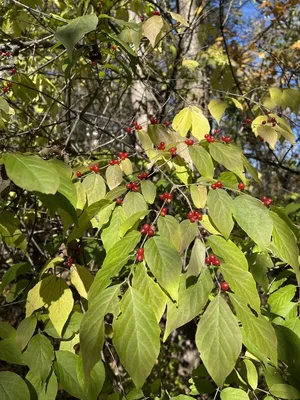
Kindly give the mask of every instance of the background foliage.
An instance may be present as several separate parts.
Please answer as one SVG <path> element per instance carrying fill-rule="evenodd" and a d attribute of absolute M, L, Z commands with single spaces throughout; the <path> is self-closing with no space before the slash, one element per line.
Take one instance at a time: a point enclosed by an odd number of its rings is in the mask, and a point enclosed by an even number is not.
<path fill-rule="evenodd" d="M 299 77 L 299 6 L 296 1 L 156 1 L 17 1 L 1 1 L 0 79 L 3 85 L 0 100 L 0 252 L 1 281 L 0 364 L 0 398 L 12 400 L 69 398 L 88 399 L 222 399 L 300 399 L 299 252 L 299 123 L 296 118 L 300 110 Z"/>

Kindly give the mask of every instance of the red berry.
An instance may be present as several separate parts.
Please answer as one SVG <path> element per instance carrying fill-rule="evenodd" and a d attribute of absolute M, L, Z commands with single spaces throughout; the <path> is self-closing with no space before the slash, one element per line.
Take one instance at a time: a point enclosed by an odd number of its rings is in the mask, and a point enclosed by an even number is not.
<path fill-rule="evenodd" d="M 160 215 L 164 217 L 167 213 L 168 211 L 169 210 L 165 207 L 163 207 L 160 212 Z"/>
<path fill-rule="evenodd" d="M 214 134 L 220 134 L 221 133 L 220 129 L 215 129 L 214 132 Z"/>
<path fill-rule="evenodd" d="M 97 61 L 93 60 L 95 61 L 90 62 L 92 63 L 92 66 L 96 66 L 97 65 Z"/>
<path fill-rule="evenodd" d="M 226 137 L 225 141 L 226 143 L 230 143 L 231 142 L 231 138 L 230 137 Z"/>
<path fill-rule="evenodd" d="M 151 13 L 155 16 L 159 16 L 160 15 L 160 11 L 156 10 L 155 10 Z"/>
<path fill-rule="evenodd" d="M 92 171 L 94 170 L 94 166 L 93 165 L 88 168 Z"/>
<path fill-rule="evenodd" d="M 96 173 L 100 172 L 99 171 L 99 166 L 97 165 L 95 165 L 93 171 Z"/>
<path fill-rule="evenodd" d="M 145 232 L 148 232 L 150 228 L 151 228 L 149 224 L 144 224 L 142 228 Z"/>
<path fill-rule="evenodd" d="M 151 116 L 150 119 L 150 123 L 153 124 L 158 124 L 158 122 L 157 118 L 156 118 L 153 116 Z"/>
<path fill-rule="evenodd" d="M 10 57 L 10 52 L 8 51 L 5 52 L 6 57 Z"/>
<path fill-rule="evenodd" d="M 216 190 L 217 187 L 216 184 L 212 184 L 211 187 L 213 190 Z"/>
<path fill-rule="evenodd" d="M 211 263 L 210 257 L 206 257 L 205 259 L 205 263 L 208 265 L 212 264 Z"/>
<path fill-rule="evenodd" d="M 120 205 L 122 204 L 122 199 L 121 198 L 117 198 L 116 201 L 117 204 Z"/>
<path fill-rule="evenodd" d="M 217 188 L 222 188 L 223 186 L 222 182 L 221 181 L 217 181 L 215 185 L 216 185 Z"/>
<path fill-rule="evenodd" d="M 201 231 L 201 235 L 204 237 L 208 236 L 207 235 L 207 231 L 204 229 L 202 230 Z"/>
<path fill-rule="evenodd" d="M 127 134 L 131 134 L 132 132 L 131 128 L 128 126 L 127 125 L 126 130 Z"/>
<path fill-rule="evenodd" d="M 246 118 L 245 120 L 246 124 L 251 124 L 252 120 L 250 118 Z"/>
<path fill-rule="evenodd" d="M 1 57 L 3 53 L 0 49 L 0 55 Z"/>
<path fill-rule="evenodd" d="M 143 129 L 141 125 L 135 125 L 135 129 L 138 130 L 142 130 Z"/>
<path fill-rule="evenodd" d="M 148 236 L 153 236 L 155 233 L 155 231 L 153 227 L 152 227 L 148 230 L 147 234 L 148 232 Z"/>
<path fill-rule="evenodd" d="M 171 147 L 170 149 L 170 153 L 172 156 L 176 156 L 176 154 L 177 148 L 175 147 Z"/>
<path fill-rule="evenodd" d="M 194 217 L 190 217 L 189 219 L 191 223 L 195 223 L 196 222 L 196 218 L 193 216 Z"/>
<path fill-rule="evenodd" d="M 187 217 L 190 218 L 194 217 L 194 212 L 190 211 L 189 213 L 188 211 Z"/>
<path fill-rule="evenodd" d="M 174 196 L 170 193 L 167 192 L 165 193 L 167 202 L 170 203 L 172 201 L 173 197 Z"/>
<path fill-rule="evenodd" d="M 226 282 L 222 282 L 220 286 L 221 286 L 221 290 L 224 291 L 228 291 L 229 289 L 230 288 L 228 283 Z"/>
<path fill-rule="evenodd" d="M 264 140 L 261 136 L 260 138 L 260 142 L 262 142 L 263 144 Z"/>
<path fill-rule="evenodd" d="M 262 202 L 264 202 L 268 199 L 266 198 L 268 197 L 264 196 L 261 198 Z"/>
<path fill-rule="evenodd" d="M 214 261 L 213 264 L 216 266 L 220 266 L 220 261 L 218 259 Z"/>
<path fill-rule="evenodd" d="M 10 73 L 12 74 L 10 75 L 15 75 L 17 72 L 16 68 L 13 68 Z"/>
<path fill-rule="evenodd" d="M 157 147 L 158 150 L 165 150 L 165 142 L 160 142 L 160 143 Z"/>
<path fill-rule="evenodd" d="M 144 258 L 144 256 L 142 255 L 138 255 L 137 254 L 136 259 L 138 262 L 142 262 Z"/>
<path fill-rule="evenodd" d="M 164 123 L 165 126 L 168 127 L 171 125 L 170 121 L 166 120 Z"/>
<path fill-rule="evenodd" d="M 145 20 L 145 16 L 143 15 L 142 16 L 141 14 L 140 19 L 142 22 Z"/>
<path fill-rule="evenodd" d="M 143 255 L 144 253 L 144 249 L 142 248 L 138 248 L 137 251 L 138 256 L 139 255 Z"/>
<path fill-rule="evenodd" d="M 127 183 L 126 186 L 127 189 L 130 190 L 132 189 L 132 183 Z"/>
<path fill-rule="evenodd" d="M 76 174 L 76 175 L 79 179 L 82 175 L 81 171 L 77 171 Z"/>
<path fill-rule="evenodd" d="M 238 185 L 238 189 L 242 191 L 245 189 L 245 186 L 243 182 L 240 182 Z"/>
<path fill-rule="evenodd" d="M 118 48 L 117 47 L 116 45 L 112 45 L 111 49 L 114 51 Z"/>
<path fill-rule="evenodd" d="M 212 253 L 209 257 L 211 263 L 214 263 L 217 259 L 217 257 L 213 254 Z"/>
<path fill-rule="evenodd" d="M 75 261 L 73 257 L 69 257 L 67 261 L 67 265 L 69 268 L 73 265 Z"/>
<path fill-rule="evenodd" d="M 7 82 L 7 87 L 10 88 L 12 87 L 12 82 Z"/>
<path fill-rule="evenodd" d="M 3 93 L 7 93 L 9 89 L 7 87 L 3 87 L 2 89 Z"/>
<path fill-rule="evenodd" d="M 264 120 L 263 122 L 262 120 L 262 125 L 264 125 L 268 122 Z"/>

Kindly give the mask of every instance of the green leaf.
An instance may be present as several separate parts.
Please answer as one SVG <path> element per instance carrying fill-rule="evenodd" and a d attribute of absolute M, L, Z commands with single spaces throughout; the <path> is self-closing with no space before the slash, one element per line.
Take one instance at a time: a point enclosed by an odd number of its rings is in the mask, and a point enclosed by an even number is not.
<path fill-rule="evenodd" d="M 167 339 L 171 332 L 179 327 L 184 325 L 199 315 L 207 303 L 209 295 L 213 288 L 213 283 L 208 269 L 204 267 L 197 282 L 186 289 L 186 282 L 180 286 L 178 304 L 178 306 L 170 301 L 168 302 L 167 315 L 167 321 L 164 336 L 164 341 Z"/>
<path fill-rule="evenodd" d="M 29 286 L 30 282 L 29 280 L 25 279 L 21 279 L 12 285 L 9 291 L 6 296 L 6 303 L 10 303 L 14 301 L 17 297 L 21 295 L 25 289 Z"/>
<path fill-rule="evenodd" d="M 208 109 L 211 114 L 216 120 L 219 125 L 221 119 L 223 116 L 225 112 L 225 111 L 229 105 L 228 101 L 224 100 L 221 100 L 217 98 L 212 100 L 211 100 L 209 104 L 208 105 Z"/>
<path fill-rule="evenodd" d="M 210 155 L 209 154 L 202 146 L 198 145 L 199 146 L 196 145 L 189 147 L 189 153 L 192 160 L 197 169 L 202 176 L 206 178 L 212 178 L 214 174 L 214 166 Z"/>
<path fill-rule="evenodd" d="M 289 107 L 292 111 L 296 112 L 296 113 L 300 111 L 300 105 L 299 107 L 300 101 L 300 91 L 296 89 L 285 88 L 284 90 L 283 88 L 282 98 L 283 104 L 284 102 L 285 107 Z"/>
<path fill-rule="evenodd" d="M 209 144 L 209 148 L 211 156 L 219 163 L 221 164 L 230 171 L 234 172 L 237 175 L 244 181 L 245 177 L 244 174 L 244 170 L 242 156 L 242 152 L 236 147 L 234 145 L 215 142 Z"/>
<path fill-rule="evenodd" d="M 123 180 L 122 171 L 119 165 L 116 165 L 112 166 L 108 166 L 108 168 L 106 170 L 106 175 L 105 173 L 107 183 L 109 187 L 111 190 L 115 188 L 121 184 Z"/>
<path fill-rule="evenodd" d="M 282 315 L 282 309 L 294 298 L 296 291 L 296 286 L 292 285 L 288 285 L 283 287 L 282 287 L 277 290 L 270 295 L 268 299 L 268 304 L 270 305 L 272 313 L 279 315 Z"/>
<path fill-rule="evenodd" d="M 257 126 L 255 130 L 256 136 L 261 136 L 264 140 L 264 141 L 269 143 L 270 147 L 274 150 L 276 146 L 276 144 L 280 136 L 273 127 L 266 125 L 262 125 L 264 126 Z"/>
<path fill-rule="evenodd" d="M 272 248 L 276 255 L 282 260 L 288 263 L 294 270 L 297 276 L 300 276 L 299 265 L 299 250 L 297 244 L 296 239 L 293 233 L 288 226 L 285 221 L 280 218 L 277 214 L 271 211 L 270 216 L 273 222 L 273 233 L 272 231 L 273 239 Z"/>
<path fill-rule="evenodd" d="M 29 341 L 34 333 L 35 329 L 36 329 L 37 321 L 36 317 L 33 315 L 28 318 L 24 318 L 21 322 L 17 329 L 16 336 L 16 341 L 22 350 L 26 347 Z"/>
<path fill-rule="evenodd" d="M 62 389 L 63 389 L 71 395 L 77 398 L 81 399 L 85 398 L 84 393 L 81 387 L 77 377 L 76 365 L 78 356 L 73 353 L 66 351 L 56 351 L 55 354 L 56 360 L 54 366 L 55 372 L 58 378 L 59 383 Z"/>
<path fill-rule="evenodd" d="M 232 216 L 233 201 L 229 194 L 225 190 L 219 189 L 214 190 L 210 190 L 208 194 L 207 203 L 210 218 L 216 227 L 223 235 L 227 240 L 234 226 L 234 222 Z"/>
<path fill-rule="evenodd" d="M 202 110 L 195 106 L 191 106 L 190 109 L 191 109 L 192 125 L 191 132 L 193 136 L 200 140 L 204 139 L 205 134 L 209 133 L 210 131 L 210 125 L 208 120 L 203 114 Z"/>
<path fill-rule="evenodd" d="M 98 174 L 94 173 L 90 173 L 92 174 L 87 175 L 83 181 L 83 185 L 86 191 L 88 204 L 89 206 L 97 202 L 105 197 L 106 191 L 106 187 L 105 182 L 102 177 Z"/>
<path fill-rule="evenodd" d="M 196 238 L 193 246 L 190 259 L 188 268 L 186 272 L 187 276 L 198 276 L 202 269 L 205 265 L 206 249 L 205 245 L 201 240 Z"/>
<path fill-rule="evenodd" d="M 152 309 L 143 296 L 137 291 L 130 286 L 120 304 L 122 314 L 114 321 L 113 325 L 114 331 L 113 343 L 122 363 L 132 379 L 135 385 L 138 389 L 142 387 L 145 381 L 152 369 L 159 354 L 160 348 L 160 329 L 156 321 L 155 315 Z"/>
<path fill-rule="evenodd" d="M 101 359 L 101 352 L 104 341 L 104 318 L 107 313 L 117 313 L 119 304 L 118 297 L 120 293 L 120 285 L 114 285 L 95 295 L 95 297 L 89 303 L 89 309 L 84 315 L 80 328 L 80 346 L 85 376 L 88 377 L 96 363 Z"/>
<path fill-rule="evenodd" d="M 235 266 L 240 268 L 246 271 L 248 270 L 248 263 L 246 258 L 243 253 L 233 242 L 229 240 L 227 241 L 221 237 L 216 235 L 213 235 L 208 237 L 207 241 L 210 246 L 215 254 L 223 258 L 226 263 L 234 264 Z"/>
<path fill-rule="evenodd" d="M 101 392 L 103 386 L 105 381 L 105 368 L 102 361 L 99 361 L 94 367 L 91 373 L 91 379 L 88 386 L 87 399 L 88 400 L 97 400 L 100 392 Z"/>
<path fill-rule="evenodd" d="M 196 334 L 196 344 L 201 356 L 203 362 L 210 375 L 219 387 L 222 387 L 225 379 L 232 372 L 242 347 L 242 337 L 235 317 L 224 299 L 219 294 L 212 301 L 207 308 L 199 322 Z"/>
<path fill-rule="evenodd" d="M 28 388 L 26 384 L 21 377 L 14 373 L 9 371 L 0 371 L 0 396 L 1 400 L 30 400 L 30 394 Z"/>
<path fill-rule="evenodd" d="M 91 219 L 91 223 L 93 228 L 101 229 L 109 220 L 112 213 L 116 205 L 116 203 L 111 203 L 113 204 L 105 204 L 95 216 Z"/>
<path fill-rule="evenodd" d="M 148 180 L 143 180 L 141 183 L 141 190 L 143 195 L 145 199 L 149 204 L 153 204 L 155 200 L 156 194 L 156 185 L 152 182 Z"/>
<path fill-rule="evenodd" d="M 143 23 L 142 28 L 143 35 L 147 37 L 153 48 L 155 47 L 158 42 L 161 33 L 164 25 L 164 22 L 161 16 L 152 16 Z"/>
<path fill-rule="evenodd" d="M 159 230 L 160 235 L 165 238 L 175 247 L 177 251 L 179 251 L 181 246 L 181 235 L 180 224 L 174 217 L 167 215 L 164 217 L 159 216 L 157 225 Z"/>
<path fill-rule="evenodd" d="M 32 267 L 29 263 L 23 262 L 21 262 L 16 264 L 9 268 L 3 277 L 0 286 L 0 294 L 6 286 L 14 280 L 18 278 L 18 276 L 23 275 L 21 274 L 26 274 Z"/>
<path fill-rule="evenodd" d="M 55 374 L 53 370 L 52 369 L 51 374 L 46 387 L 44 389 L 42 393 L 40 393 L 39 398 L 39 400 L 54 400 L 57 398 L 58 386 L 57 379 Z"/>
<path fill-rule="evenodd" d="M 220 235 L 220 233 L 213 225 L 208 215 L 204 214 L 202 217 L 201 225 L 210 233 L 216 235 Z"/>
<path fill-rule="evenodd" d="M 258 200 L 250 196 L 246 195 L 239 195 L 233 202 L 233 207 L 232 209 L 234 218 L 242 229 L 245 231 L 254 242 L 263 249 L 267 247 L 270 243 L 273 226 L 272 220 L 270 217 L 268 209 Z"/>
<path fill-rule="evenodd" d="M 174 300 L 178 300 L 178 293 L 181 270 L 181 260 L 176 250 L 169 242 L 166 238 L 157 236 L 146 241 L 145 246 L 145 258 L 148 266 L 160 285 L 167 291 Z"/>
<path fill-rule="evenodd" d="M 125 197 L 123 201 L 123 208 L 125 215 L 127 218 L 138 212 L 148 210 L 147 204 L 146 203 L 143 197 L 140 193 L 132 192 L 128 192 Z"/>
<path fill-rule="evenodd" d="M 75 287 L 81 297 L 87 299 L 87 294 L 91 285 L 92 285 L 94 279 L 93 276 L 86 267 L 81 266 L 76 264 L 76 266 L 73 265 L 71 268 L 71 274 L 70 276 L 71 282 Z"/>
<path fill-rule="evenodd" d="M 190 244 L 193 240 L 194 240 L 198 233 L 198 227 L 196 223 L 192 223 L 187 219 L 188 220 L 184 220 L 180 223 L 181 239 L 181 245 L 178 253 L 182 253 Z"/>
<path fill-rule="evenodd" d="M 148 209 L 147 211 L 140 211 L 132 215 L 128 218 L 120 225 L 119 232 L 120 237 L 123 237 L 127 232 L 129 230 L 140 220 L 144 219 L 145 216 L 149 214 L 149 213 Z"/>
<path fill-rule="evenodd" d="M 74 47 L 78 41 L 84 37 L 88 33 L 96 29 L 98 23 L 98 19 L 95 13 L 94 14 L 86 15 L 76 18 L 68 23 L 68 24 L 62 27 L 58 27 L 55 36 L 57 40 L 63 44 L 67 51 L 70 59 L 72 59 L 72 55 Z"/>
<path fill-rule="evenodd" d="M 256 317 L 250 310 L 244 300 L 236 295 L 230 294 L 230 299 L 236 311 L 238 318 L 242 323 L 243 327 L 243 342 L 250 352 L 266 364 L 268 357 L 272 361 L 274 365 L 277 365 L 277 338 L 273 327 L 265 318 L 259 315 Z"/>
<path fill-rule="evenodd" d="M 193 397 L 184 395 L 179 395 L 171 398 L 173 399 L 171 400 L 189 400 L 194 399 Z"/>
<path fill-rule="evenodd" d="M 112 201 L 113 201 L 117 198 L 123 195 L 127 190 L 125 186 L 123 185 L 122 185 L 110 191 L 105 195 L 105 199 Z M 126 160 L 128 160 L 127 158 Z"/>
<path fill-rule="evenodd" d="M 26 363 L 30 369 L 33 374 L 43 381 L 45 381 L 49 374 L 52 365 L 52 361 L 54 358 L 54 351 L 51 343 L 47 337 L 40 334 L 36 334 L 30 341 L 24 355 Z"/>
<path fill-rule="evenodd" d="M 229 97 L 232 102 L 234 103 L 235 107 L 243 111 L 243 106 L 238 100 L 233 97 Z"/>
<path fill-rule="evenodd" d="M 124 212 L 123 207 L 116 207 L 112 215 L 112 217 L 108 226 L 103 230 L 101 238 L 103 242 L 104 247 L 107 251 L 114 246 L 116 242 L 120 240 L 119 232 L 122 224 L 124 222 L 126 218 Z"/>
<path fill-rule="evenodd" d="M 186 27 L 190 26 L 189 25 L 188 21 L 181 15 L 180 14 L 169 11 L 170 16 L 171 14 L 172 19 L 173 19 L 178 22 L 182 25 Z"/>
<path fill-rule="evenodd" d="M 287 399 L 289 400 L 294 399 L 298 399 L 300 398 L 300 394 L 298 390 L 292 386 L 291 386 L 287 384 L 274 384 L 270 389 L 270 393 L 275 396 L 283 399 Z"/>
<path fill-rule="evenodd" d="M 139 292 L 146 300 L 146 301 L 151 307 L 155 315 L 157 322 L 159 323 L 163 314 L 165 310 L 167 301 L 167 297 L 158 284 L 154 282 L 154 281 L 147 273 L 147 269 L 143 264 L 139 264 L 136 269 L 134 274 L 134 278 L 132 284 L 133 288 Z"/>
<path fill-rule="evenodd" d="M 232 264 L 225 264 L 221 263 L 220 269 L 225 279 L 229 284 L 231 289 L 240 297 L 245 301 L 260 315 L 260 299 L 256 288 L 256 284 L 251 273 L 240 268 Z"/>
<path fill-rule="evenodd" d="M 246 380 L 252 389 L 255 390 L 257 389 L 258 381 L 258 375 L 257 370 L 254 364 L 251 360 L 245 359 L 243 361 L 245 369 Z"/>
<path fill-rule="evenodd" d="M 227 388 L 221 391 L 221 400 L 249 400 L 249 398 L 248 394 L 244 391 L 240 389 L 231 388 Z"/>
<path fill-rule="evenodd" d="M 173 129 L 178 132 L 182 136 L 186 136 L 186 135 L 191 128 L 192 124 L 192 114 L 190 110 L 191 109 L 187 107 L 180 111 L 174 118 L 172 124 Z"/>
<path fill-rule="evenodd" d="M 133 172 L 133 168 L 132 163 L 129 158 L 124 159 L 126 160 L 121 160 L 120 166 L 125 175 L 131 175 Z M 125 190 L 124 191 L 125 193 Z"/>
<path fill-rule="evenodd" d="M 62 194 L 66 199 L 68 199 L 72 206 L 76 209 L 77 201 L 77 192 L 75 186 L 72 182 L 71 175 L 72 171 L 70 167 L 65 163 L 59 160 L 52 160 L 48 162 L 54 166 L 60 179 L 60 184 L 58 190 L 58 192 Z"/>
<path fill-rule="evenodd" d="M 0 341 L 0 360 L 6 361 L 7 363 L 14 364 L 23 365 L 24 363 L 23 356 L 21 352 L 21 350 L 17 343 L 14 339 L 4 339 Z"/>
<path fill-rule="evenodd" d="M 190 192 L 192 201 L 196 208 L 200 208 L 200 209 L 205 207 L 207 200 L 207 190 L 205 186 L 199 185 L 191 185 L 190 188 Z"/>
<path fill-rule="evenodd" d="M 15 339 L 16 335 L 16 331 L 9 323 L 4 321 L 5 322 L 0 322 L 0 338 L 3 339 Z"/>
<path fill-rule="evenodd" d="M 36 191 L 47 194 L 55 194 L 59 188 L 60 182 L 59 176 L 54 165 L 44 160 L 37 156 L 27 156 L 15 153 L 16 154 L 7 154 L 9 153 L 3 155 L 7 175 L 15 184 L 23 189 L 30 191 Z"/>
<path fill-rule="evenodd" d="M 73 307 L 74 302 L 71 290 L 64 280 L 56 277 L 52 275 L 38 282 L 28 293 L 26 307 L 26 316 L 28 317 L 36 310 L 44 306 L 48 309 L 50 319 L 52 322 L 58 334 L 60 335 L 67 319 Z"/>
<path fill-rule="evenodd" d="M 92 302 L 95 296 L 106 288 L 110 284 L 113 277 L 118 274 L 121 269 L 128 261 L 130 257 L 130 253 L 132 253 L 135 248 L 141 237 L 141 233 L 133 231 L 128 234 L 121 240 L 118 242 L 108 251 L 101 269 L 98 271 L 93 283 L 90 289 L 88 294 L 88 298 L 89 302 Z"/>

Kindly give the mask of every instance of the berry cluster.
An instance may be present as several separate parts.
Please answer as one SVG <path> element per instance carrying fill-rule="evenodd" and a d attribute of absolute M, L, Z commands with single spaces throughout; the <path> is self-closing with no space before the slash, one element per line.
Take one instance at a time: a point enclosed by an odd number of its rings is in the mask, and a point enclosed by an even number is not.
<path fill-rule="evenodd" d="M 214 191 L 215 190 L 218 188 L 222 188 L 223 186 L 223 185 L 221 181 L 217 181 L 217 182 L 211 185 L 211 187 Z"/>
<path fill-rule="evenodd" d="M 141 125 L 140 125 L 135 121 L 134 120 L 133 125 L 135 130 L 142 130 L 143 129 Z"/>
<path fill-rule="evenodd" d="M 90 170 L 96 173 L 100 172 L 98 171 L 100 170 L 98 165 L 96 164 L 97 165 L 93 165 L 89 167 Z"/>
<path fill-rule="evenodd" d="M 214 134 L 220 134 L 221 132 L 221 130 L 219 129 L 215 129 L 214 132 Z"/>
<path fill-rule="evenodd" d="M 112 166 L 120 164 L 120 161 L 117 159 L 113 159 L 115 160 L 110 160 L 109 165 Z"/>
<path fill-rule="evenodd" d="M 73 257 L 69 257 L 66 263 L 66 266 L 69 268 L 74 264 L 75 260 Z"/>
<path fill-rule="evenodd" d="M 126 184 L 126 188 L 129 190 L 133 190 L 131 191 L 136 192 L 138 191 L 138 184 L 136 182 L 133 182 Z"/>
<path fill-rule="evenodd" d="M 171 156 L 174 157 L 176 156 L 177 147 L 171 147 L 169 151 L 170 151 Z"/>
<path fill-rule="evenodd" d="M 224 143 L 228 143 L 227 144 L 231 142 L 231 138 L 227 136 L 223 135 L 222 134 L 221 139 Z"/>
<path fill-rule="evenodd" d="M 136 259 L 139 263 L 140 262 L 144 260 L 144 249 L 142 248 L 138 248 L 136 252 Z"/>
<path fill-rule="evenodd" d="M 150 123 L 156 125 L 154 124 L 158 124 L 158 119 L 156 117 L 152 116 L 150 118 Z"/>
<path fill-rule="evenodd" d="M 245 186 L 243 182 L 240 182 L 238 185 L 238 189 L 241 191 L 243 191 L 245 188 Z"/>
<path fill-rule="evenodd" d="M 252 120 L 250 118 L 246 118 L 245 121 L 246 124 L 250 125 L 252 122 Z"/>
<path fill-rule="evenodd" d="M 163 150 L 161 151 L 165 150 L 166 147 L 165 142 L 160 142 L 160 143 L 157 147 L 158 150 Z"/>
<path fill-rule="evenodd" d="M 169 203 L 171 203 L 172 199 L 173 199 L 173 195 L 172 194 L 168 192 L 164 192 L 164 193 L 159 195 L 159 197 L 161 200 L 165 200 Z"/>
<path fill-rule="evenodd" d="M 228 283 L 224 281 L 225 282 L 222 282 L 220 286 L 222 291 L 228 291 L 230 287 Z"/>
<path fill-rule="evenodd" d="M 143 180 L 148 178 L 148 173 L 146 172 L 142 172 L 144 173 L 141 173 L 138 175 L 138 179 Z"/>
<path fill-rule="evenodd" d="M 6 58 L 10 57 L 10 52 L 8 51 L 4 51 L 0 50 L 0 56 L 3 56 L 1 55 L 8 57 Z"/>
<path fill-rule="evenodd" d="M 156 10 L 155 10 L 152 12 L 153 16 L 159 16 L 160 15 L 160 11 Z"/>
<path fill-rule="evenodd" d="M 220 266 L 220 262 L 218 258 L 213 254 L 209 255 L 205 260 L 205 262 L 207 265 L 211 265 L 213 264 L 215 266 Z"/>
<path fill-rule="evenodd" d="M 124 160 L 128 158 L 128 153 L 126 152 L 120 152 L 119 155 L 120 159 L 124 161 Z"/>
<path fill-rule="evenodd" d="M 120 198 L 116 198 L 116 202 L 119 206 L 120 205 L 122 204 L 122 199 Z"/>
<path fill-rule="evenodd" d="M 262 125 L 265 125 L 267 123 L 272 124 L 272 127 L 275 127 L 277 124 L 276 118 L 272 117 L 270 118 L 266 121 L 267 120 L 262 121 Z"/>
<path fill-rule="evenodd" d="M 7 85 L 2 88 L 3 93 L 7 93 L 9 91 L 12 86 L 12 82 L 8 82 L 5 84 Z"/>
<path fill-rule="evenodd" d="M 171 123 L 170 121 L 166 120 L 164 123 L 164 124 L 166 127 L 170 127 Z"/>
<path fill-rule="evenodd" d="M 12 74 L 10 75 L 15 75 L 17 73 L 17 69 L 15 68 L 16 67 L 12 68 L 10 72 Z"/>
<path fill-rule="evenodd" d="M 127 126 L 126 128 L 126 132 L 127 134 L 131 134 L 132 132 L 132 130 L 130 126 Z"/>
<path fill-rule="evenodd" d="M 205 138 L 207 142 L 211 143 L 215 142 L 215 140 L 210 134 L 206 134 L 205 136 L 204 134 L 204 138 Z"/>
<path fill-rule="evenodd" d="M 188 212 L 187 216 L 191 223 L 193 223 L 197 221 L 195 220 L 201 221 L 202 219 L 202 214 L 197 210 L 193 211 Z"/>
<path fill-rule="evenodd" d="M 168 212 L 168 209 L 165 207 L 163 207 L 160 212 L 160 215 L 163 217 L 165 217 Z"/>
<path fill-rule="evenodd" d="M 194 144 L 194 140 L 192 139 L 187 139 L 186 138 L 185 143 L 187 146 L 192 146 Z"/>
<path fill-rule="evenodd" d="M 153 236 L 155 233 L 154 227 L 152 227 L 148 224 L 144 224 L 141 230 L 140 231 L 141 234 L 144 234 L 149 236 Z"/>
<path fill-rule="evenodd" d="M 272 199 L 265 196 L 263 196 L 262 199 L 261 199 L 265 206 L 267 206 L 267 207 L 271 205 L 273 201 Z"/>

